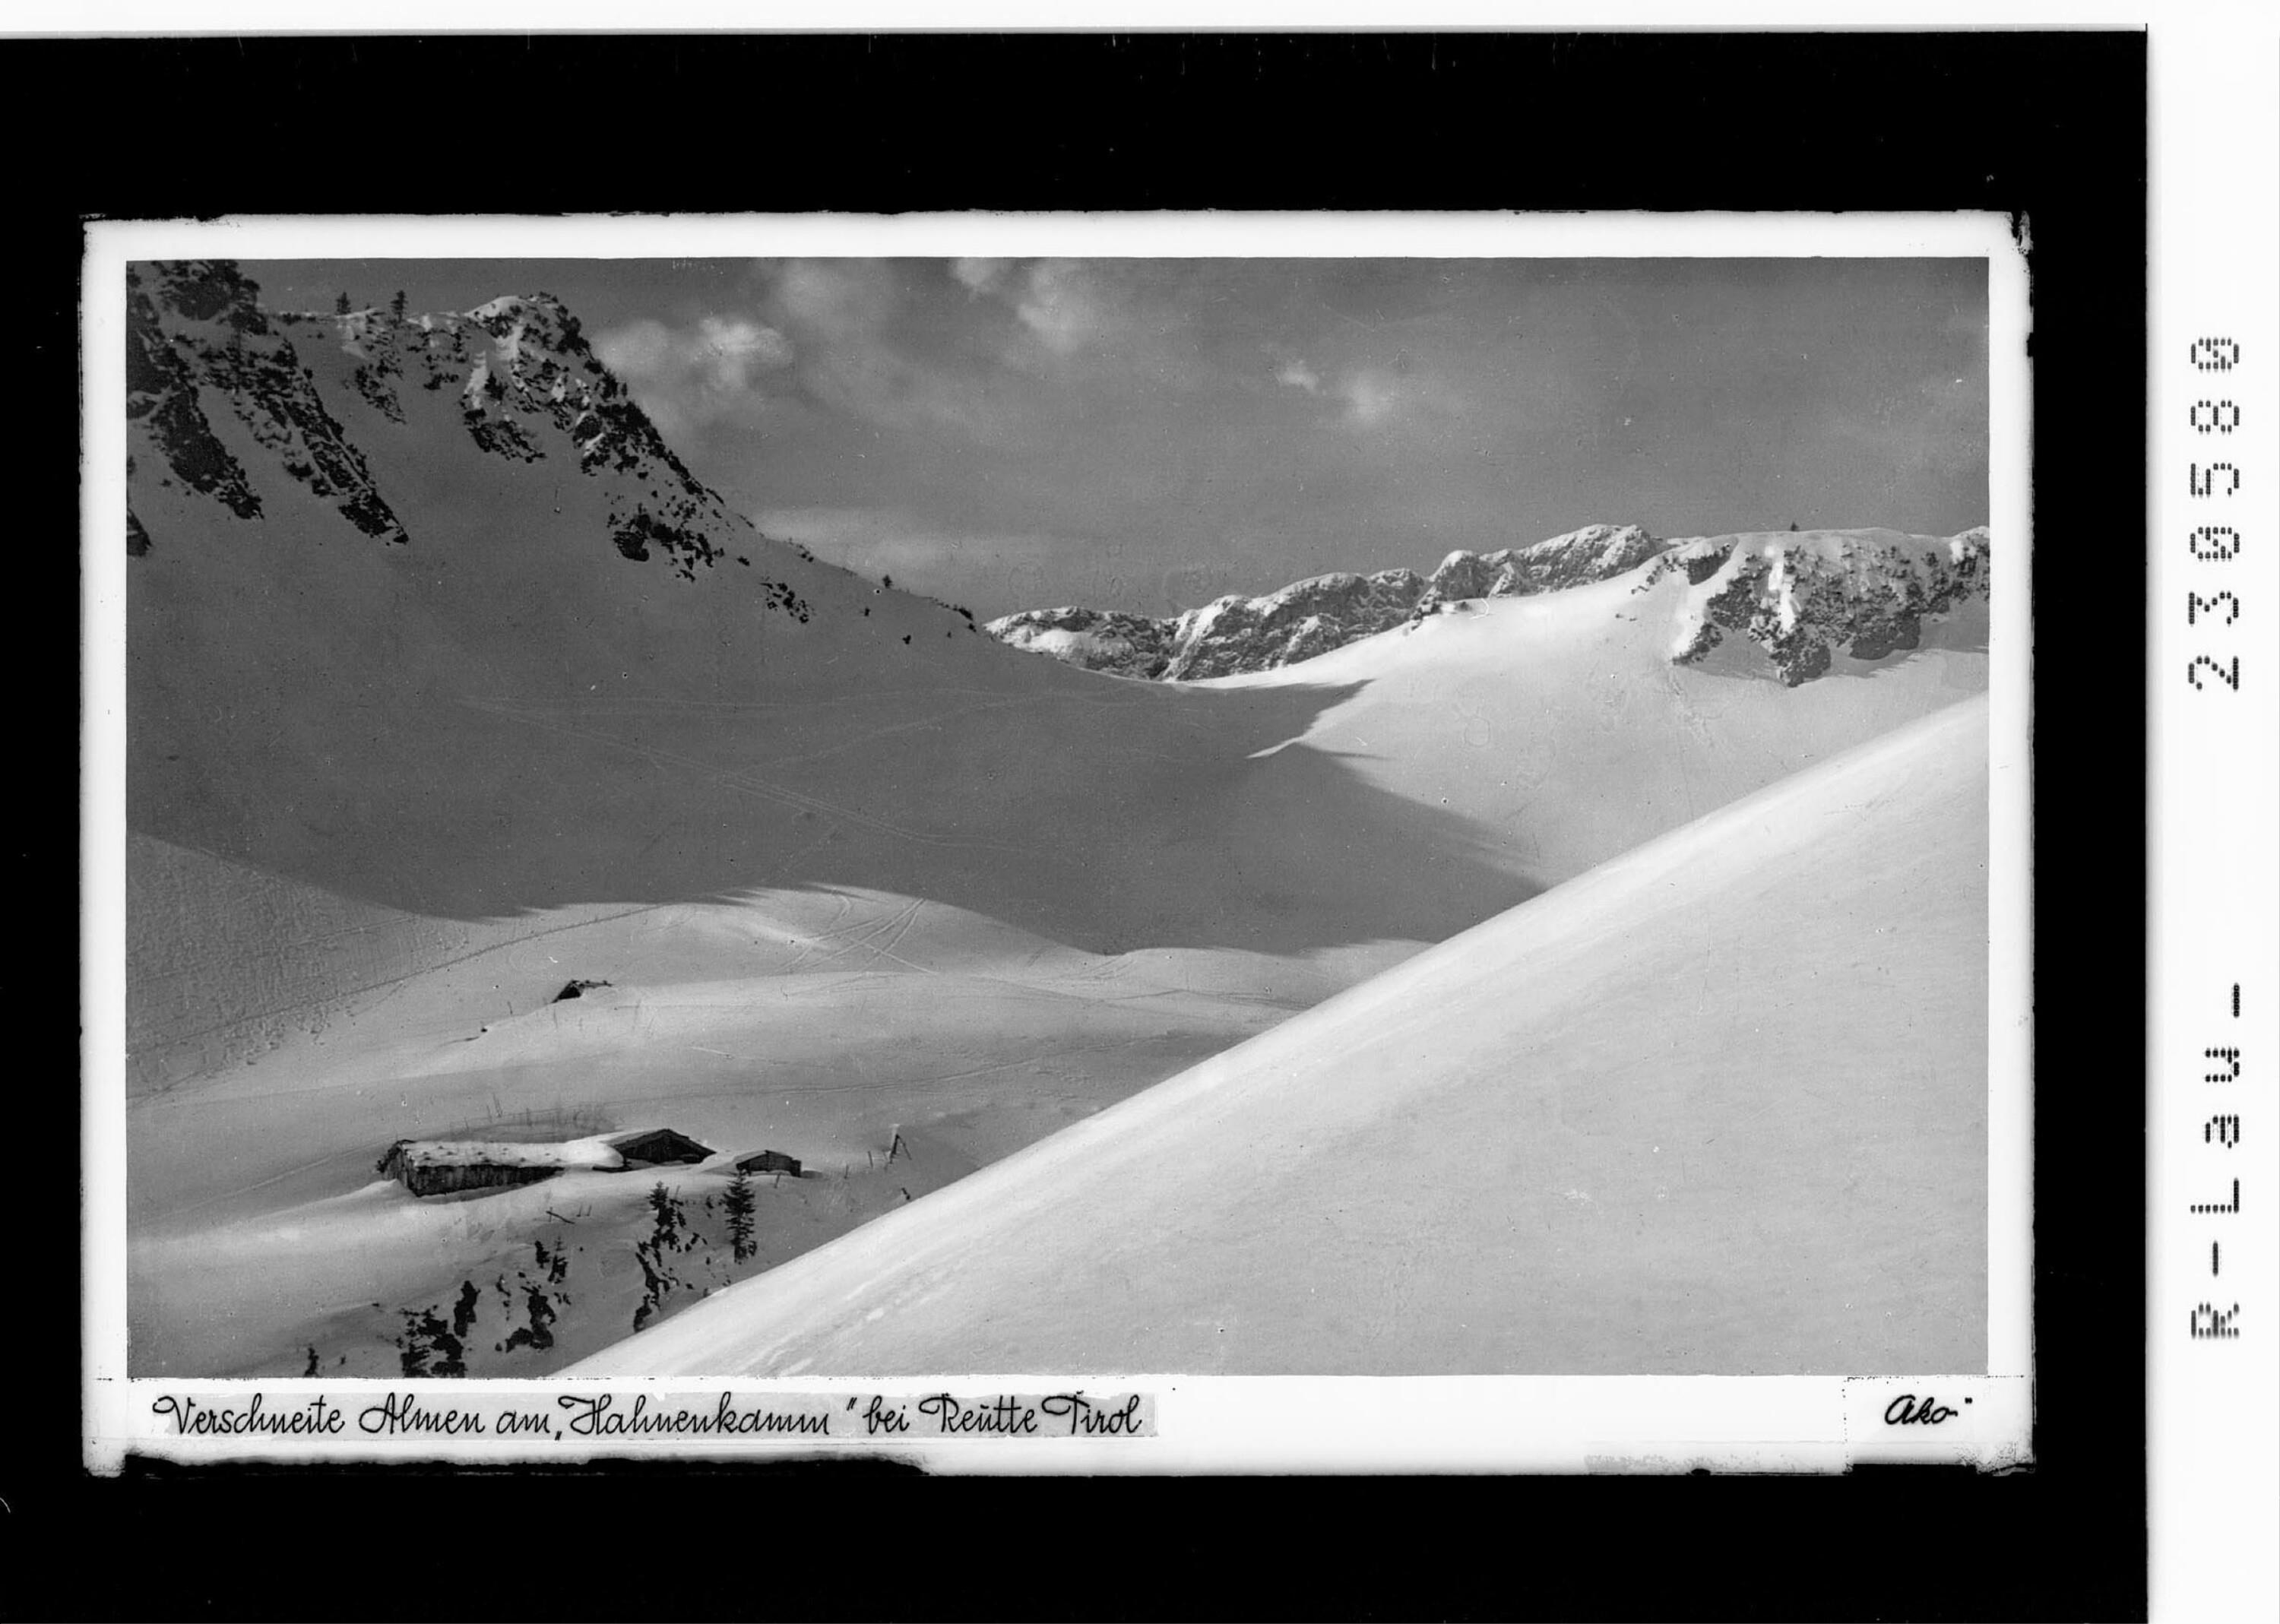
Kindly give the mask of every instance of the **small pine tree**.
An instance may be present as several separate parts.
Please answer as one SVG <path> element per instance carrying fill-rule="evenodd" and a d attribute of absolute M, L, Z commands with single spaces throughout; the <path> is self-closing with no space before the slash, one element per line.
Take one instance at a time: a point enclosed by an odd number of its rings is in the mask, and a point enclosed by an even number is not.
<path fill-rule="evenodd" d="M 406 305 L 406 296 L 404 290 L 399 289 L 396 292 L 391 302 L 390 309 L 393 319 L 400 322 L 404 319 Z"/>
<path fill-rule="evenodd" d="M 347 292 L 343 291 L 337 295 L 335 308 L 336 314 L 346 316 L 350 311 L 350 301 Z"/>
<path fill-rule="evenodd" d="M 686 1251 L 695 1243 L 689 1232 L 682 1206 L 661 1181 L 654 1184 L 646 1199 L 652 1213 L 653 1225 L 651 1239 L 659 1252 Z"/>
<path fill-rule="evenodd" d="M 755 1241 L 755 1197 L 748 1172 L 739 1169 L 725 1197 L 728 1230 L 734 1258 L 738 1263 L 748 1261 L 757 1251 Z"/>

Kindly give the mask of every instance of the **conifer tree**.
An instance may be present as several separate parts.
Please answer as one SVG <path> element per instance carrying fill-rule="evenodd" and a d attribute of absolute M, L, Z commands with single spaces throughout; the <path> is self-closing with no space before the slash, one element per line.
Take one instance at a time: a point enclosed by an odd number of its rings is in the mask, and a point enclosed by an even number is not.
<path fill-rule="evenodd" d="M 754 1235 L 755 1197 L 749 1174 L 739 1168 L 725 1198 L 729 1234 L 735 1260 L 739 1263 L 748 1261 L 757 1251 Z"/>

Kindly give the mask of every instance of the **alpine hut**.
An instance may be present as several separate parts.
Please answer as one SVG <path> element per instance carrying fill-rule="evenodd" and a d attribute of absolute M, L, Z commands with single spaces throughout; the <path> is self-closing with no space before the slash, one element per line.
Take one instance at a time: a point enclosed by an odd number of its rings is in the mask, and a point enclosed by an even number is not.
<path fill-rule="evenodd" d="M 375 1166 L 383 1176 L 399 1179 L 412 1195 L 421 1197 L 516 1187 L 549 1179 L 566 1171 L 616 1172 L 705 1161 L 713 1151 L 670 1128 L 651 1128 L 551 1143 L 471 1140 L 432 1141 L 400 1140 L 392 1144 Z"/>
<path fill-rule="evenodd" d="M 621 1166 L 629 1169 L 674 1164 L 692 1165 L 705 1161 L 716 1152 L 671 1128 L 629 1130 L 601 1136 L 600 1142 L 616 1151 L 622 1159 Z"/>
<path fill-rule="evenodd" d="M 797 1178 L 801 1175 L 801 1163 L 797 1158 L 785 1153 L 770 1149 L 741 1158 L 735 1165 L 738 1171 L 751 1174 L 785 1174 Z"/>

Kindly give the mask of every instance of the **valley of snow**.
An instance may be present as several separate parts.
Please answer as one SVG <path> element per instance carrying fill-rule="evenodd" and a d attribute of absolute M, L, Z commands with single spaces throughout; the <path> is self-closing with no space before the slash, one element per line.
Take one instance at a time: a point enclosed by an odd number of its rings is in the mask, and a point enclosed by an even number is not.
<path fill-rule="evenodd" d="M 1123 1104 L 566 1371 L 566 1376 L 890 1376 L 940 1373 L 1752 1374 L 1983 1370 L 1986 1362 L 1987 702 L 1954 705 L 1649 842 Z"/>
<path fill-rule="evenodd" d="M 1941 800 L 1923 825 L 1954 872 L 1917 899 L 1929 941 L 1984 904 L 1984 735 L 1966 727 L 1987 686 L 1983 603 L 1930 623 L 1921 644 L 1786 689 L 1739 640 L 1675 666 L 1699 609 L 1688 577 L 1653 566 L 1574 589 L 1457 604 L 1299 664 L 1199 683 L 1156 683 L 1082 672 L 993 642 L 951 608 L 861 580 L 730 516 L 635 422 L 610 460 L 575 450 L 544 368 L 597 378 L 560 313 L 512 300 L 475 317 L 300 319 L 275 364 L 233 396 L 244 306 L 204 294 L 164 314 L 176 348 L 224 371 L 184 386 L 244 475 L 237 513 L 139 443 L 127 601 L 129 1362 L 135 1375 L 396 1374 L 405 1315 L 479 1297 L 464 1341 L 473 1374 L 534 1375 L 608 1346 L 656 1289 L 633 1255 L 657 1183 L 717 1241 L 730 1162 L 765 1146 L 797 1155 L 818 1177 L 760 1182 L 759 1251 L 732 1266 L 694 1251 L 635 1346 L 656 1346 L 703 1296 L 855 1229 L 904 1235 L 959 1181 L 1044 1140 L 1055 1166 L 1105 1109 L 1252 1041 L 1449 963 L 1460 931 L 1510 932 L 1614 897 L 1602 867 L 1874 741 L 1914 737 L 1928 796 L 1983 782 L 1976 834 Z M 1858 898 L 1852 957 L 1806 966 L 1773 952 L 1804 904 L 1917 859 L 1805 801 L 1782 818 L 1853 828 L 1854 865 L 1807 842 L 1790 862 L 1729 873 L 1756 836 L 1701 867 L 1727 889 L 1598 957 L 1614 1035 L 1722 1057 L 1771 971 L 1891 977 L 1888 1018 L 1833 1004 L 1828 1038 L 1867 1086 L 1964 1090 L 1949 1048 L 1984 1019 L 1983 958 L 1956 950 L 1939 974 L 1977 978 L 1975 1016 L 1886 924 L 1890 885 Z M 722 1154 L 651 1175 L 581 1171 L 475 1198 L 415 1198 L 375 1166 L 401 1137 L 566 1139 L 650 1126 L 675 1128 Z M 1647 1070 L 1605 1081 L 1606 1110 L 1747 1114 L 1769 1159 L 1717 1164 L 1737 1190 L 1837 1096 L 1792 1046 L 1738 1103 Z M 1983 1197 L 1983 1149 L 1953 1112 L 1845 1150 L 1875 1196 L 1870 1143 L 1936 1204 Z M 1446 1147 L 1428 1135 L 1378 1163 L 1316 1170 L 1395 1215 L 1444 1176 Z M 1565 1007 L 1524 1037 L 1554 1057 L 1578 1050 L 1575 986 L 1539 956 L 1500 992 L 1514 1015 Z M 1579 1156 L 1592 1173 L 1562 1183 L 1627 1212 L 1658 1165 L 1605 1162 L 1588 1134 L 1513 1152 Z M 354 448 L 361 525 L 327 484 L 275 424 Z M 1181 1152 L 1239 1192 L 1284 1151 L 1258 1136 Z M 701 544 L 612 543 L 665 486 Z M 1955 1274 L 1925 1333 L 1961 1336 L 1984 1295 Z M 1659 966 L 1670 1002 L 1621 990 L 1635 966 Z M 1737 1330 L 1729 1369 L 1779 1357 Z M 1795 1230 L 1752 1189 L 1770 1245 Z M 1302 1088 L 1280 1136 L 1310 1133 Z M 1049 1340 L 1012 1364 L 1058 1364 Z"/>

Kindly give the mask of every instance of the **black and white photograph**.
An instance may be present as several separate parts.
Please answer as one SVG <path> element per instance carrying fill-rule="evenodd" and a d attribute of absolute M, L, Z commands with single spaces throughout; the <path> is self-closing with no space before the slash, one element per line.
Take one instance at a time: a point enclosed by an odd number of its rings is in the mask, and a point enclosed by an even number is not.
<path fill-rule="evenodd" d="M 0 1537 L 18 1610 L 59 1616 L 2203 1618 L 2265 1616 L 2269 1372 L 2270 766 L 2270 27 L 2201 16 L 1973 29 L 1808 12 L 1247 19 L 810 12 L 667 0 L 637 17 L 413 4 L 312 23 L 271 6 L 145 13 L 121 0 L 10 40 L 19 241 L 8 258 L 23 630 L 77 601 L 78 1076 L 19 1089 L 20 1366 L 0 1405 Z M 26 908 L 69 866 L 37 835 L 15 848 Z M 91 1529 L 127 1537 L 95 1567 L 63 1556 Z"/>
<path fill-rule="evenodd" d="M 136 1379 L 790 1378 L 1058 1371 L 1219 1376 L 1987 1376 L 2023 1360 L 2025 1159 L 1992 1120 L 2027 1085 L 1991 1042 L 1991 916 L 2023 890 L 2023 802 L 1996 804 L 1990 767 L 2022 756 L 2023 673 L 2022 538 L 1996 521 L 1990 286 L 2017 300 L 2003 222 L 1916 221 L 1929 248 L 1871 251 L 1824 221 L 1676 220 L 1599 251 L 1346 252 L 1209 252 L 818 253 L 759 221 L 747 255 L 643 256 L 630 225 L 594 227 L 592 258 L 246 254 L 129 256 L 114 287 L 125 349 L 125 1374 Z M 2015 935 L 1992 996 L 2016 1000 Z"/>

